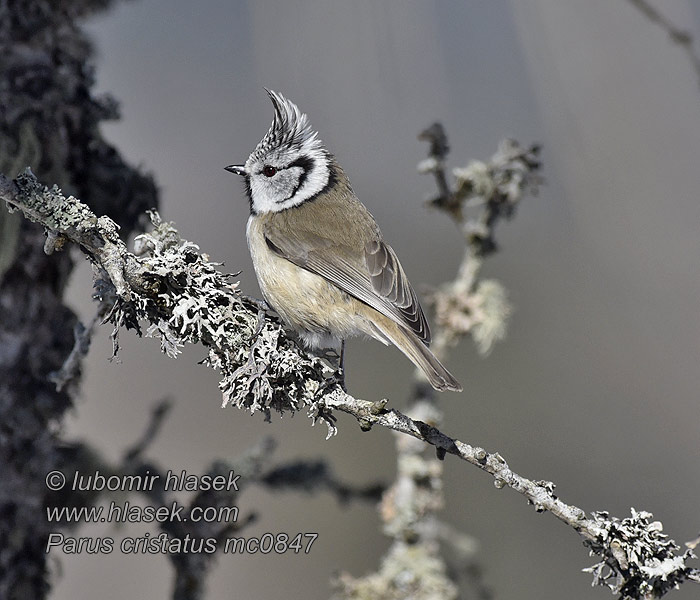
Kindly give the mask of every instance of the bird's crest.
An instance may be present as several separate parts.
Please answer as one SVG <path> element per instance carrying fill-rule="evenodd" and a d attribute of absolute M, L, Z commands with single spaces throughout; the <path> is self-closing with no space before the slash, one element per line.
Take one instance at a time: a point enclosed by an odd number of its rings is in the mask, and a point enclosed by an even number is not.
<path fill-rule="evenodd" d="M 322 143 L 318 137 L 318 133 L 311 128 L 307 115 L 301 112 L 299 108 L 292 102 L 279 93 L 266 89 L 275 110 L 274 118 L 269 130 L 259 143 L 251 155 L 251 160 L 260 159 L 276 149 L 287 149 L 302 150 L 310 154 L 324 151 Z"/>

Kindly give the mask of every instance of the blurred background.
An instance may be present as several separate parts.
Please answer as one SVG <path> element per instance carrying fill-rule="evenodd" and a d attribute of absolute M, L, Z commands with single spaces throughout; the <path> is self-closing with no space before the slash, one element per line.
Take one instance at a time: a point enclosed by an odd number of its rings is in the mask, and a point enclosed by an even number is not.
<path fill-rule="evenodd" d="M 241 181 L 223 170 L 224 165 L 243 162 L 270 125 L 273 111 L 262 86 L 282 92 L 298 104 L 349 175 L 356 192 L 377 219 L 417 289 L 453 278 L 463 249 L 460 235 L 444 215 L 426 209 L 422 201 L 435 191 L 432 179 L 414 169 L 428 149 L 415 136 L 435 119 L 444 122 L 451 144 L 451 168 L 491 156 L 503 136 L 542 144 L 546 184 L 538 197 L 524 199 L 514 220 L 498 229 L 501 251 L 488 261 L 483 275 L 501 280 L 515 308 L 507 339 L 483 360 L 468 340 L 453 351 L 447 365 L 465 386 L 464 394 L 443 394 L 447 433 L 502 454 L 516 472 L 531 478 L 553 480 L 562 499 L 588 510 L 605 510 L 624 518 L 632 506 L 653 512 L 669 535 L 681 543 L 698 535 L 700 478 L 700 314 L 700 201 L 700 85 L 686 53 L 629 1 L 608 2 L 395 0 L 204 1 L 142 0 L 120 4 L 88 25 L 97 49 L 97 87 L 121 100 L 123 120 L 104 126 L 104 133 L 128 159 L 153 172 L 162 192 L 162 216 L 230 271 L 239 271 L 244 293 L 259 294 L 244 238 L 248 208 Z M 103 326 L 94 338 L 80 400 L 66 427 L 66 437 L 90 440 L 114 461 L 142 431 L 155 401 L 170 394 L 176 405 L 150 454 L 166 468 L 200 474 L 215 457 L 235 458 L 266 435 L 278 440 L 277 459 L 326 457 L 341 478 L 358 484 L 394 478 L 394 440 L 387 430 L 361 433 L 353 419 L 339 415 L 340 434 L 326 442 L 324 426 L 314 428 L 303 415 L 263 422 L 262 416 L 221 408 L 216 373 L 196 364 L 203 356 L 201 348 L 188 348 L 176 362 L 158 353 L 158 341 L 122 334 L 121 363 L 110 362 L 109 328 Z M 319 532 L 310 554 L 220 556 L 209 581 L 209 598 L 329 597 L 329 580 L 341 569 L 358 576 L 375 570 L 387 544 L 374 506 L 356 503 L 341 507 L 330 494 L 270 493 L 252 487 L 243 494 L 239 509 L 260 516 L 243 534 Z M 577 535 L 548 514 L 536 514 L 516 492 L 495 489 L 489 476 L 448 456 L 445 466 L 445 521 L 478 539 L 485 582 L 497 598 L 608 598 L 607 590 L 590 588 L 591 576 L 579 571 L 593 562 Z M 164 557 L 114 554 L 107 556 L 57 555 L 54 599 L 86 598 L 95 589 L 103 599 L 168 597 L 172 568 Z M 400 408 L 410 388 L 412 367 L 397 350 L 361 340 L 350 344 L 346 358 L 349 392 L 366 399 L 388 398 Z M 700 36 L 700 5 L 689 0 L 666 0 L 661 8 L 673 24 Z M 87 262 L 75 274 L 68 297 L 85 322 L 91 318 L 91 271 Z M 83 527 L 81 535 L 142 535 L 153 528 L 141 523 L 118 531 L 108 526 Z M 688 584 L 671 598 L 694 599 L 698 591 Z"/>

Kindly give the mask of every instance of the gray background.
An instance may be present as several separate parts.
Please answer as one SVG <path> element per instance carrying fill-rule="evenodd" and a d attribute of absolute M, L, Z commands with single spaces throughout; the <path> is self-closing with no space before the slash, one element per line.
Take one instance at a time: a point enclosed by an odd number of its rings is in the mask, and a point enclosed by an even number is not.
<path fill-rule="evenodd" d="M 700 88 L 687 59 L 665 34 L 626 2 L 533 0 L 451 2 L 434 0 L 253 2 L 144 0 L 125 4 L 90 23 L 98 53 L 98 88 L 122 100 L 123 121 L 105 126 L 105 133 L 129 159 L 153 171 L 162 189 L 162 215 L 232 271 L 242 269 L 242 290 L 258 294 L 245 241 L 246 203 L 241 182 L 222 167 L 245 159 L 267 128 L 273 113 L 262 86 L 279 90 L 299 104 L 349 174 L 358 195 L 371 209 L 417 287 L 452 278 L 461 253 L 461 238 L 447 219 L 421 205 L 434 184 L 414 169 L 426 151 L 416 133 L 437 118 L 443 121 L 451 138 L 453 167 L 491 155 L 502 136 L 543 144 L 547 186 L 498 231 L 503 251 L 489 261 L 484 274 L 502 280 L 516 308 L 507 339 L 484 361 L 467 340 L 447 362 L 467 391 L 442 397 L 449 433 L 503 454 L 513 469 L 529 477 L 553 480 L 561 497 L 588 510 L 605 509 L 624 517 L 631 507 L 652 511 L 672 537 L 682 542 L 698 534 L 700 333 L 699 223 Z M 151 452 L 165 467 L 199 474 L 214 457 L 235 457 L 266 434 L 279 440 L 278 458 L 326 457 L 345 480 L 361 483 L 393 476 L 393 438 L 386 430 L 362 434 L 351 419 L 340 416 L 340 434 L 330 441 L 302 415 L 265 424 L 260 416 L 221 408 L 215 373 L 197 365 L 202 349 L 187 349 L 177 362 L 159 354 L 156 341 L 123 334 L 122 364 L 109 363 L 109 330 L 103 327 L 94 341 L 81 398 L 65 434 L 92 440 L 113 460 L 139 435 L 154 400 L 171 393 L 177 406 Z M 445 466 L 446 521 L 479 539 L 486 580 L 499 598 L 608 598 L 580 569 L 592 563 L 576 534 L 548 514 L 538 515 L 515 492 L 495 489 L 489 477 L 449 457 Z M 328 597 L 330 577 L 341 568 L 359 576 L 375 568 L 386 546 L 373 505 L 339 506 L 329 495 L 271 494 L 253 488 L 242 496 L 241 511 L 256 509 L 262 518 L 245 533 L 316 531 L 321 535 L 309 555 L 219 557 L 210 580 L 209 598 Z M 55 598 L 164 598 L 171 586 L 169 565 L 163 557 L 123 556 L 57 556 Z M 363 398 L 389 397 L 400 407 L 410 385 L 411 365 L 396 350 L 371 342 L 354 342 L 347 355 L 349 391 Z M 699 5 L 688 0 L 666 0 L 661 7 L 676 24 L 698 34 Z M 70 300 L 88 320 L 90 271 L 86 263 L 71 286 Z M 84 528 L 82 535 L 141 535 L 152 528 L 138 524 L 119 531 L 106 527 Z M 685 587 L 674 599 L 697 597 L 697 588 Z"/>

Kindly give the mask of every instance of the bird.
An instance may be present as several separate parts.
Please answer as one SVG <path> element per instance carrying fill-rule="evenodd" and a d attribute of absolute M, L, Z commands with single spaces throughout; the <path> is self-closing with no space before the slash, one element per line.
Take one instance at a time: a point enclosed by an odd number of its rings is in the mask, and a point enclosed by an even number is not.
<path fill-rule="evenodd" d="M 384 240 L 375 219 L 355 195 L 346 174 L 311 126 L 307 115 L 282 94 L 266 89 L 274 108 L 274 117 L 270 128 L 243 165 L 224 166 L 227 171 L 244 177 L 250 208 L 246 234 L 253 265 L 263 297 L 307 348 L 314 350 L 332 350 L 339 358 L 339 373 L 343 373 L 345 338 L 363 335 L 397 347 L 424 375 L 435 390 L 462 391 L 462 386 L 429 349 L 431 337 L 429 325 L 416 295 L 394 250 Z"/>

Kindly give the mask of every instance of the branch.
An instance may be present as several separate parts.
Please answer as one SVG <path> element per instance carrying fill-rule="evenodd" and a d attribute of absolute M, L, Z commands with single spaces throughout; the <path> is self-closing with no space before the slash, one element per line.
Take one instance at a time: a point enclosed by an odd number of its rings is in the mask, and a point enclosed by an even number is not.
<path fill-rule="evenodd" d="M 151 324 L 145 334 L 160 338 L 162 350 L 172 357 L 177 356 L 184 343 L 202 343 L 209 351 L 205 363 L 220 371 L 224 406 L 231 404 L 255 412 L 261 410 L 269 420 L 272 409 L 281 412 L 306 409 L 315 421 L 320 419 L 328 425 L 329 435 L 335 432 L 334 420 L 325 409 L 322 400 L 323 393 L 340 387 L 334 383 L 332 368 L 320 358 L 308 354 L 287 336 L 277 319 L 266 318 L 260 323 L 260 305 L 240 294 L 230 275 L 220 272 L 217 265 L 198 252 L 197 246 L 180 238 L 176 230 L 153 213 L 154 230 L 137 238 L 140 257 L 130 252 L 118 237 L 116 224 L 107 217 L 98 217 L 83 203 L 71 196 L 66 198 L 55 185 L 50 191 L 39 183 L 28 169 L 14 180 L 0 175 L 0 196 L 11 210 L 21 210 L 25 217 L 42 224 L 51 232 L 45 249 L 50 252 L 57 248 L 56 240 L 75 242 L 89 256 L 96 270 L 96 288 L 99 299 L 114 302 L 105 320 L 114 324 L 114 354 L 118 353 L 118 334 L 121 326 L 141 332 L 141 319 Z"/>
<path fill-rule="evenodd" d="M 441 358 L 449 347 L 468 334 L 472 336 L 481 354 L 486 356 L 497 342 L 504 338 L 508 319 L 512 311 L 505 289 L 499 281 L 492 279 L 478 279 L 484 259 L 498 249 L 495 239 L 496 226 L 501 220 L 512 218 L 523 196 L 527 193 L 536 194 L 543 180 L 540 175 L 539 146 L 521 147 L 515 140 L 505 139 L 488 162 L 472 161 L 464 167 L 452 170 L 455 180 L 454 190 L 444 169 L 448 148 L 446 135 L 441 123 L 435 123 L 419 135 L 419 139 L 430 142 L 430 156 L 418 165 L 419 172 L 434 174 L 439 194 L 427 201 L 429 205 L 447 213 L 462 233 L 466 247 L 456 278 L 433 291 L 428 299 L 435 313 L 437 332 L 431 349 Z"/>
<path fill-rule="evenodd" d="M 74 344 L 73 348 L 68 356 L 65 360 L 60 369 L 49 374 L 48 379 L 55 384 L 57 392 L 60 392 L 68 386 L 77 382 L 81 378 L 82 361 L 89 351 L 92 335 L 97 325 L 102 320 L 101 310 L 98 310 L 87 326 L 78 321 L 74 327 Z"/>
<path fill-rule="evenodd" d="M 343 504 L 355 499 L 378 503 L 385 488 L 383 484 L 377 483 L 361 486 L 357 486 L 344 482 L 337 478 L 328 464 L 322 460 L 311 461 L 297 460 L 276 466 L 258 478 L 259 482 L 271 490 L 300 490 L 309 493 L 324 489 L 334 494 L 337 500 Z"/>
<path fill-rule="evenodd" d="M 685 580 L 700 581 L 700 572 L 685 565 L 685 561 L 693 556 L 691 549 L 680 555 L 673 554 L 678 545 L 662 536 L 660 523 L 649 523 L 650 514 L 641 512 L 621 521 L 601 512 L 589 516 L 581 509 L 557 498 L 552 483 L 530 480 L 513 472 L 499 453 L 491 453 L 451 437 L 427 423 L 386 408 L 387 401 L 373 402 L 351 397 L 334 382 L 332 370 L 319 357 L 311 356 L 290 339 L 276 320 L 266 317 L 260 327 L 258 306 L 241 295 L 234 283 L 190 243 L 180 239 L 173 227 L 152 214 L 155 230 L 140 237 L 142 256 L 131 254 L 117 235 L 116 225 L 106 217 L 96 217 L 89 208 L 74 198 L 65 198 L 55 186 L 50 190 L 40 185 L 28 170 L 13 181 L 0 174 L 0 196 L 11 210 L 19 210 L 53 232 L 52 239 L 64 238 L 81 246 L 106 279 L 100 283 L 103 290 L 110 279 L 118 295 L 108 319 L 118 328 L 125 325 L 140 331 L 139 318 L 150 322 L 148 333 L 160 337 L 162 350 L 174 357 L 183 343 L 201 343 L 210 351 L 206 363 L 220 371 L 224 405 L 233 404 L 252 412 L 291 411 L 306 409 L 314 422 L 320 419 L 328 425 L 330 435 L 336 431 L 333 409 L 352 415 L 365 431 L 377 425 L 402 433 L 434 446 L 440 458 L 449 453 L 492 475 L 497 488 L 509 487 L 526 497 L 538 512 L 548 511 L 582 535 L 592 552 L 603 558 L 594 568 L 597 582 L 615 586 L 627 598 L 657 598 Z M 599 565 L 608 566 L 620 583 L 610 583 Z"/>
<path fill-rule="evenodd" d="M 668 34 L 672 41 L 684 51 L 694 70 L 700 85 L 700 56 L 694 48 L 694 41 L 692 35 L 687 31 L 678 28 L 650 3 L 646 0 L 628 0 L 634 6 L 650 21 L 658 25 Z"/>
<path fill-rule="evenodd" d="M 566 504 L 553 494 L 554 486 L 550 482 L 532 481 L 521 476 L 511 470 L 505 460 L 497 453 L 490 453 L 479 447 L 475 447 L 446 435 L 438 429 L 424 422 L 412 419 L 396 409 L 386 410 L 386 401 L 376 403 L 354 398 L 346 394 L 334 394 L 326 398 L 326 406 L 353 415 L 366 431 L 377 425 L 408 435 L 433 446 L 439 451 L 453 455 L 494 476 L 494 485 L 499 489 L 507 486 L 525 496 L 538 512 L 548 511 L 572 527 L 587 539 L 594 540 L 601 534 L 602 530 L 592 519 L 587 519 L 584 511 L 576 506 Z"/>
<path fill-rule="evenodd" d="M 418 171 L 433 174 L 439 193 L 428 204 L 446 213 L 464 234 L 466 248 L 456 278 L 433 292 L 428 299 L 438 318 L 430 350 L 443 361 L 450 347 L 463 337 L 471 335 L 482 355 L 487 354 L 495 342 L 503 338 L 511 310 L 503 287 L 496 280 L 478 280 L 484 258 L 496 251 L 495 228 L 500 219 L 512 217 L 516 207 L 525 192 L 535 192 L 540 182 L 537 147 L 521 148 L 515 141 L 505 140 L 488 163 L 474 161 L 465 168 L 454 170 L 456 186 L 452 185 L 445 168 L 449 145 L 441 123 L 435 123 L 419 135 L 419 139 L 429 142 L 429 157 L 418 165 Z M 450 565 L 454 552 L 440 552 L 445 540 L 439 532 L 449 529 L 438 521 L 437 514 L 444 504 L 442 450 L 438 449 L 436 457 L 423 442 L 403 435 L 396 435 L 397 471 L 395 482 L 384 496 L 380 509 L 385 533 L 394 539 L 377 572 L 359 578 L 343 575 L 337 584 L 344 597 L 373 596 L 398 599 L 409 595 L 417 600 L 434 597 L 436 588 L 445 600 L 457 599 L 459 593 L 455 583 L 461 579 Z M 416 421 L 428 422 L 437 429 L 442 423 L 444 415 L 432 389 L 421 383 L 416 383 L 407 413 Z M 472 585 L 479 594 L 488 594 L 482 583 L 472 544 L 470 556 L 462 562 L 462 572 L 470 572 Z M 402 575 L 408 564 L 415 574 L 407 590 Z M 418 372 L 417 381 L 423 381 Z"/>

